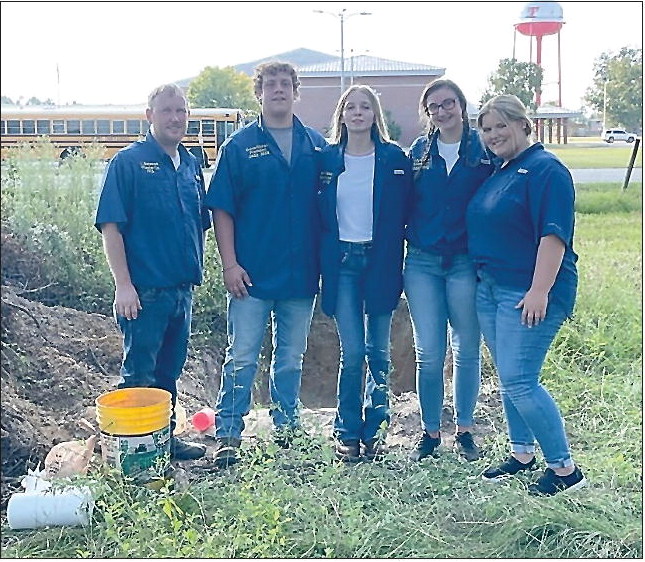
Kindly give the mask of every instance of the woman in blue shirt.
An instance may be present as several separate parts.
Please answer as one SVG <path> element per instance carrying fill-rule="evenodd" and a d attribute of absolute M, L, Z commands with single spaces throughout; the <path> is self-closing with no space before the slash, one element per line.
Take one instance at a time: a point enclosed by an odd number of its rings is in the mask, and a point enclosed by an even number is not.
<path fill-rule="evenodd" d="M 343 93 L 333 115 L 331 145 L 321 151 L 318 200 L 321 222 L 321 270 L 322 276 L 321 305 L 324 312 L 335 319 L 340 342 L 340 364 L 338 376 L 338 402 L 333 431 L 337 440 L 336 453 L 341 460 L 352 462 L 360 460 L 362 453 L 368 461 L 380 456 L 384 449 L 385 431 L 389 423 L 388 384 L 390 365 L 390 330 L 392 315 L 402 292 L 403 239 L 411 179 L 411 167 L 402 149 L 390 141 L 378 96 L 368 85 L 353 85 Z"/>
<path fill-rule="evenodd" d="M 454 420 L 456 427 L 455 443 L 461 455 L 468 460 L 476 460 L 480 455 L 472 435 L 474 411 L 480 386 L 480 332 L 475 308 L 476 274 L 468 254 L 465 215 L 467 206 L 474 193 L 492 171 L 492 165 L 477 132 L 469 127 L 465 96 L 459 87 L 451 80 L 437 80 L 426 86 L 420 100 L 420 113 L 427 123 L 427 134 L 420 137 L 411 146 L 409 156 L 413 163 L 414 177 L 414 202 L 406 232 L 407 248 L 404 272 L 405 292 L 412 320 L 417 367 L 416 378 L 423 434 L 409 457 L 416 462 L 432 454 L 441 443 L 440 428 L 444 394 L 443 370 L 447 347 L 448 325 L 453 358 Z"/>
<path fill-rule="evenodd" d="M 477 311 L 483 335 L 497 369 L 511 447 L 511 456 L 499 466 L 490 468 L 482 474 L 483 480 L 494 481 L 535 468 L 535 440 L 540 446 L 548 468 L 537 482 L 529 486 L 529 492 L 536 495 L 550 495 L 584 486 L 587 480 L 572 459 L 561 415 L 551 395 L 538 381 L 546 354 L 562 323 L 572 314 L 577 286 L 576 255 L 573 250 L 574 218 L 574 186 L 569 170 L 552 154 L 545 151 L 541 143 L 530 144 L 531 122 L 521 101 L 513 95 L 502 95 L 489 100 L 479 112 L 478 123 L 485 145 L 500 159 L 495 172 L 482 186 L 469 205 L 467 219 L 469 250 L 478 270 Z"/>

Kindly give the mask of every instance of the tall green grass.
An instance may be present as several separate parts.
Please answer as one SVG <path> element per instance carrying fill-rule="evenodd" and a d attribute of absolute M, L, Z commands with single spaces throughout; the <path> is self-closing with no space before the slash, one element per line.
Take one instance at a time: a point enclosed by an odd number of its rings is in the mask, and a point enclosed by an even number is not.
<path fill-rule="evenodd" d="M 308 427 L 314 437 L 301 439 L 289 450 L 280 450 L 266 434 L 243 444 L 243 461 L 233 469 L 180 474 L 159 491 L 129 485 L 112 473 L 94 472 L 87 479 L 94 490 L 97 503 L 91 527 L 15 532 L 2 525 L 3 557 L 102 558 L 642 558 L 642 219 L 640 189 L 622 194 L 619 185 L 578 185 L 576 250 L 579 254 L 580 288 L 574 318 L 564 325 L 547 357 L 543 377 L 562 410 L 574 455 L 591 482 L 587 488 L 573 494 L 548 498 L 532 498 L 525 493 L 530 476 L 519 477 L 497 486 L 483 482 L 479 474 L 488 464 L 504 457 L 508 448 L 500 404 L 492 420 L 499 431 L 484 437 L 485 459 L 463 464 L 452 451 L 443 450 L 440 457 L 413 464 L 406 460 L 406 451 L 392 450 L 383 462 L 346 466 L 336 461 L 329 443 L 319 436 L 320 428 Z M 200 314 L 222 315 L 221 293 L 207 289 Z M 216 285 L 217 270 L 210 261 L 206 285 Z M 94 204 L 76 205 L 85 218 Z M 10 225 L 24 224 L 24 237 L 33 225 L 15 220 Z M 616 199 L 624 202 L 617 206 L 608 204 Z M 47 206 L 34 198 L 33 205 Z"/>

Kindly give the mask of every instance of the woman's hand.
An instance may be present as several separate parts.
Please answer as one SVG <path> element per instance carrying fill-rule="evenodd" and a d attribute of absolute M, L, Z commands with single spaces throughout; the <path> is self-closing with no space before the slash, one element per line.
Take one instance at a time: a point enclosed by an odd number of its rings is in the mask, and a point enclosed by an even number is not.
<path fill-rule="evenodd" d="M 540 323 L 546 316 L 548 301 L 548 292 L 537 291 L 531 288 L 519 302 L 515 308 L 522 308 L 521 321 L 522 325 L 527 325 L 529 328 Z"/>

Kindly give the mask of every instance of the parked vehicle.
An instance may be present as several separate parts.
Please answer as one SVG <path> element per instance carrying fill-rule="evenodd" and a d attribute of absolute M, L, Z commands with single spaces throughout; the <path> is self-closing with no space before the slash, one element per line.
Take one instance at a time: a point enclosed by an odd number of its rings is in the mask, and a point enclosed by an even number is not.
<path fill-rule="evenodd" d="M 632 142 L 639 136 L 635 133 L 626 132 L 624 129 L 608 129 L 603 132 L 602 137 L 603 140 L 608 143 L 612 143 L 615 141 L 624 141 L 628 143 Z"/>

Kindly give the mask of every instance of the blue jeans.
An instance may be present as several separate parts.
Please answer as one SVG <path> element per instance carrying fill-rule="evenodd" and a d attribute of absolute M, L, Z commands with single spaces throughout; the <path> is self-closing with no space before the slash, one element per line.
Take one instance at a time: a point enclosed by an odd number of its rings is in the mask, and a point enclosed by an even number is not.
<path fill-rule="evenodd" d="M 355 441 L 370 443 L 378 438 L 379 429 L 388 427 L 390 420 L 388 390 L 390 359 L 390 332 L 392 313 L 374 315 L 365 313 L 364 284 L 370 245 L 361 243 L 341 242 L 342 256 L 335 319 L 340 342 L 340 360 L 337 391 L 337 412 L 334 424 L 335 437 L 344 442 Z M 364 371 L 365 361 L 368 367 Z"/>
<path fill-rule="evenodd" d="M 252 385 L 257 371 L 260 352 L 268 320 L 271 316 L 273 333 L 273 355 L 270 367 L 269 385 L 271 404 L 270 412 L 275 427 L 296 427 L 299 423 L 298 410 L 303 358 L 305 352 L 313 311 L 314 298 L 274 300 L 259 299 L 250 296 L 240 299 L 232 297 L 229 293 L 227 309 L 227 325 L 228 345 L 221 375 L 220 387 L 216 407 L 216 436 L 240 438 L 244 426 L 243 417 L 249 413 L 252 401 Z"/>
<path fill-rule="evenodd" d="M 453 358 L 454 421 L 458 426 L 467 427 L 474 425 L 473 417 L 480 386 L 480 345 L 481 337 L 476 311 L 475 299 L 477 283 L 475 268 L 466 254 L 453 256 L 450 262 L 440 256 L 408 246 L 404 269 L 404 283 L 413 329 L 417 367 L 416 376 L 422 428 L 429 433 L 439 431 L 444 397 L 444 380 L 443 373 L 449 332 Z"/>
<path fill-rule="evenodd" d="M 512 451 L 519 453 L 535 453 L 535 439 L 541 447 L 546 463 L 550 468 L 567 467 L 573 464 L 564 428 L 564 423 L 557 406 L 549 393 L 539 382 L 539 375 L 548 350 L 560 327 L 566 318 L 566 311 L 556 303 L 549 302 L 545 319 L 537 325 L 530 328 L 521 324 L 521 309 L 514 308 L 526 292 L 500 286 L 488 275 L 481 272 L 477 295 L 477 309 L 484 339 L 490 351 L 498 373 L 502 399 Z"/>
<path fill-rule="evenodd" d="M 121 379 L 117 388 L 146 387 L 162 388 L 172 394 L 173 414 L 171 420 L 171 431 L 175 425 L 174 408 L 177 396 L 177 381 L 185 363 L 190 332 L 192 300 L 192 287 L 188 285 L 182 287 L 139 289 L 138 294 L 142 308 L 135 319 L 131 320 L 119 315 L 115 318 L 123 337 L 124 356 L 120 371 Z"/>

